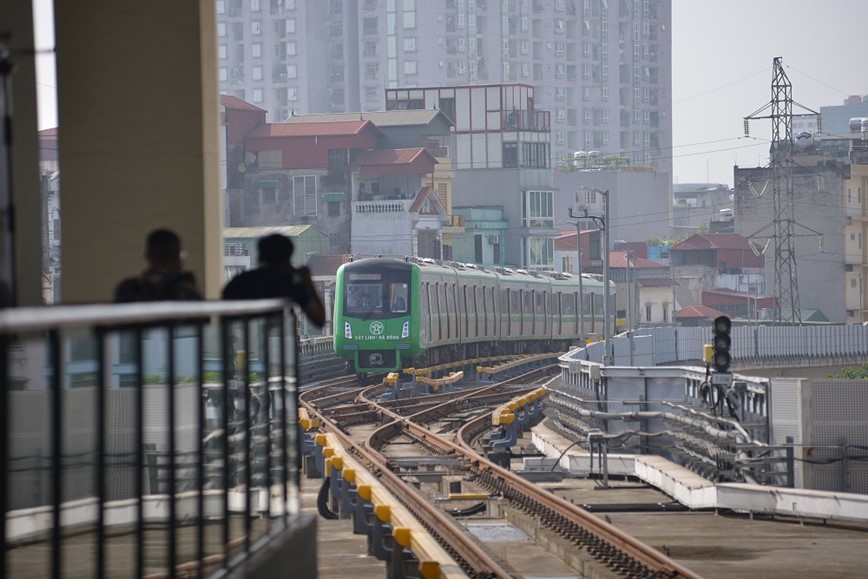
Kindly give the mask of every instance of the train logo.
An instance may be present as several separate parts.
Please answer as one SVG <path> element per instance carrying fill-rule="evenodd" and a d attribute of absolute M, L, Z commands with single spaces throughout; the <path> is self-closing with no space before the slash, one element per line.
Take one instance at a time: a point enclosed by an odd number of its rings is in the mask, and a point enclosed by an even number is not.
<path fill-rule="evenodd" d="M 370 330 L 371 334 L 379 336 L 383 333 L 384 329 L 384 324 L 379 321 L 373 321 L 370 326 Z"/>

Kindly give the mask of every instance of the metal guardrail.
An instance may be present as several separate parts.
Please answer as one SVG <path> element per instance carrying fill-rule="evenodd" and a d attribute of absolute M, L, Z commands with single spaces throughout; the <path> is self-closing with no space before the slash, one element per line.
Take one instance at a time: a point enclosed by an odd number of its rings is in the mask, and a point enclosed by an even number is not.
<path fill-rule="evenodd" d="M 278 300 L 257 301 L 64 306 L 0 311 L 0 482 L 0 503 L 6 524 L 0 526 L 0 539 L 5 546 L 0 562 L 0 577 L 108 576 L 108 570 L 128 576 L 211 576 L 233 570 L 290 527 L 290 517 L 299 511 L 299 439 L 295 425 L 297 402 L 298 319 L 288 303 Z M 118 545 L 118 529 L 132 534 L 133 547 Z"/>

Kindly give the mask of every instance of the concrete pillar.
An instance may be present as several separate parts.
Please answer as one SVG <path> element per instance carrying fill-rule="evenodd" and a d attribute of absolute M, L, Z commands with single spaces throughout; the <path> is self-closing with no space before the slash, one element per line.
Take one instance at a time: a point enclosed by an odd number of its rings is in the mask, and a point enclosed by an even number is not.
<path fill-rule="evenodd" d="M 62 260 L 62 302 L 69 303 L 110 300 L 117 281 L 144 269 L 144 240 L 150 229 L 168 227 L 178 232 L 188 255 L 185 267 L 193 271 L 207 298 L 217 298 L 222 285 L 222 215 L 218 173 L 218 98 L 216 74 L 216 6 L 213 0 L 152 0 L 145 2 L 109 0 L 55 1 L 63 248 Z"/>
<path fill-rule="evenodd" d="M 0 46 L 8 49 L 8 63 L 12 68 L 5 77 L 9 102 L 0 94 L 0 112 L 11 115 L 10 145 L 8 151 L 5 142 L 0 145 L 0 155 L 4 156 L 0 164 L 0 203 L 0 280 L 14 287 L 18 306 L 42 305 L 42 238 L 42 215 L 38 158 L 38 146 L 33 20 L 32 0 L 3 0 L 0 4 Z M 11 169 L 5 165 L 7 158 L 11 163 Z"/>

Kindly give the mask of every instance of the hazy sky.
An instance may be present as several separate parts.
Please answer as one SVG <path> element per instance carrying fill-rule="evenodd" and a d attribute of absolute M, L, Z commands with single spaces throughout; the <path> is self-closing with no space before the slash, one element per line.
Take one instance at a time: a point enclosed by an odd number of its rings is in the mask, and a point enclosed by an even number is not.
<path fill-rule="evenodd" d="M 674 182 L 733 182 L 733 166 L 749 167 L 767 165 L 771 128 L 768 121 L 752 121 L 750 128 L 751 139 L 744 139 L 743 119 L 771 100 L 772 58 L 780 56 L 793 88 L 793 100 L 816 111 L 822 106 L 841 105 L 848 95 L 868 95 L 868 0 L 673 0 L 673 130 Z"/>
<path fill-rule="evenodd" d="M 748 166 L 766 165 L 771 126 L 764 120 L 751 123 L 751 140 L 743 137 L 743 118 L 769 102 L 771 95 L 772 58 L 780 56 L 793 87 L 793 100 L 818 111 L 821 106 L 838 105 L 849 95 L 868 93 L 868 0 L 673 0 L 673 43 L 672 72 L 674 181 L 680 183 L 708 181 L 733 184 L 733 165 Z M 39 129 L 57 126 L 54 92 L 53 56 L 38 56 L 37 60 L 40 101 Z M 34 0 L 37 48 L 52 47 L 51 0 Z"/>

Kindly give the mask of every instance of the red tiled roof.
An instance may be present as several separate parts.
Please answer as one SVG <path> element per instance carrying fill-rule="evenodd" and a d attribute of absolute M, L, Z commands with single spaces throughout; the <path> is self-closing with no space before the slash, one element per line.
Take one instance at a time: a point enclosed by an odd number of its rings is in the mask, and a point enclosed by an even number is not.
<path fill-rule="evenodd" d="M 410 164 L 417 160 L 422 154 L 428 154 L 424 148 L 420 147 L 415 148 L 393 149 L 382 149 L 366 150 L 359 153 L 351 163 L 354 166 L 377 165 L 399 165 Z"/>
<path fill-rule="evenodd" d="M 418 213 L 422 208 L 424 202 L 429 196 L 434 204 L 439 205 L 439 200 L 436 195 L 432 195 L 433 190 L 430 185 L 425 185 L 419 192 L 409 210 L 411 212 Z"/>
<path fill-rule="evenodd" d="M 316 137 L 357 135 L 368 125 L 376 131 L 376 127 L 369 121 L 355 120 L 353 121 L 295 123 L 271 123 L 259 126 L 249 135 L 253 137 Z"/>
<path fill-rule="evenodd" d="M 664 269 L 669 266 L 661 263 L 635 256 L 631 256 L 629 260 L 629 267 L 639 269 Z M 612 268 L 619 268 L 623 269 L 628 267 L 627 253 L 624 251 L 611 251 L 609 254 L 609 266 Z"/>
<path fill-rule="evenodd" d="M 696 234 L 679 243 L 672 247 L 672 250 L 701 250 L 708 249 L 751 250 L 747 239 L 742 235 L 735 233 L 716 233 L 714 234 Z"/>
<path fill-rule="evenodd" d="M 332 277 L 336 275 L 337 270 L 342 264 L 349 263 L 352 259 L 352 254 L 331 254 L 327 255 L 315 254 L 308 259 L 307 265 L 311 272 L 312 277 Z"/>
<path fill-rule="evenodd" d="M 713 319 L 726 314 L 715 309 L 704 305 L 693 305 L 684 308 L 674 313 L 674 317 L 679 318 L 698 318 Z"/>
<path fill-rule="evenodd" d="M 244 110 L 262 112 L 267 112 L 262 109 L 246 101 L 234 96 L 220 94 L 220 104 L 224 107 L 228 109 Z"/>
<path fill-rule="evenodd" d="M 561 234 L 554 239 L 554 249 L 560 251 L 577 251 L 576 234 L 575 232 Z M 583 237 L 589 237 L 592 233 L 600 231 L 597 229 L 592 229 L 590 230 L 584 230 L 580 232 Z"/>

